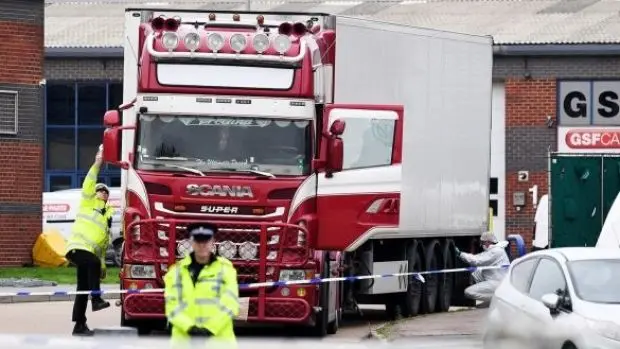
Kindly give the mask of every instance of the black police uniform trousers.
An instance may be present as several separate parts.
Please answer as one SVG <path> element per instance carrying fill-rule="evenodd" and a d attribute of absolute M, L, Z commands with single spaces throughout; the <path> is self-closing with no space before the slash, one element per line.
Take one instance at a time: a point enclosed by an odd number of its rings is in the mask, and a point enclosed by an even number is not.
<path fill-rule="evenodd" d="M 67 253 L 66 258 L 71 262 L 77 266 L 77 291 L 100 290 L 101 262 L 95 254 L 85 250 L 74 249 Z M 72 321 L 78 324 L 86 324 L 86 313 L 88 302 L 88 295 L 76 295 L 73 308 Z M 93 295 L 91 302 L 95 303 L 103 301 L 100 295 Z"/>

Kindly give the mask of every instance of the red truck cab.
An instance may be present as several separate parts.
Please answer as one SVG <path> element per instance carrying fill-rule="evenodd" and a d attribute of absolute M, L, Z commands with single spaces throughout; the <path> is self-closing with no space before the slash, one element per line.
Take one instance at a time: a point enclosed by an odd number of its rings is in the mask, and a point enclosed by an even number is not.
<path fill-rule="evenodd" d="M 208 221 L 218 224 L 217 253 L 231 260 L 237 269 L 243 322 L 304 324 L 327 328 L 315 316 L 320 310 L 320 288 L 316 285 L 283 286 L 247 288 L 247 284 L 283 280 L 296 280 L 320 277 L 323 269 L 322 253 L 310 248 L 316 223 L 315 199 L 298 197 L 296 207 L 291 206 L 298 189 L 313 171 L 342 163 L 342 145 L 336 134 L 344 132 L 343 122 L 332 125 L 333 136 L 323 131 L 323 101 L 332 99 L 330 90 L 334 37 L 326 15 L 296 15 L 297 21 L 274 21 L 273 16 L 221 13 L 184 13 L 189 17 L 159 15 L 155 12 L 128 9 L 128 24 L 137 24 L 136 47 L 133 67 L 126 51 L 125 97 L 135 101 L 105 114 L 104 155 L 106 161 L 123 167 L 124 219 L 125 237 L 121 288 L 129 291 L 122 298 L 122 325 L 137 327 L 142 334 L 165 325 L 163 293 L 138 293 L 131 290 L 164 288 L 162 278 L 169 266 L 188 253 L 191 245 L 183 226 L 192 221 Z"/>

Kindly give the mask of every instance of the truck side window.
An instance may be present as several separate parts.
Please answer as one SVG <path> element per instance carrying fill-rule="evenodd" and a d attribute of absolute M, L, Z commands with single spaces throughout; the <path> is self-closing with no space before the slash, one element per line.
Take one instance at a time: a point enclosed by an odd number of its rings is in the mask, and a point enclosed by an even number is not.
<path fill-rule="evenodd" d="M 344 164 L 343 169 L 351 169 L 384 166 L 391 165 L 393 142 L 394 144 L 395 120 L 383 119 L 361 118 L 349 117 L 342 120 L 346 122 L 346 127 L 342 137 L 344 144 Z"/>

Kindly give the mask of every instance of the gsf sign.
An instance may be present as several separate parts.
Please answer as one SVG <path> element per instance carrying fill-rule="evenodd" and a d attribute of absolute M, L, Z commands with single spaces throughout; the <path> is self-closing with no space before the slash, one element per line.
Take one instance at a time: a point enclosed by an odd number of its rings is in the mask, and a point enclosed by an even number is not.
<path fill-rule="evenodd" d="M 560 125 L 569 126 L 596 125 L 620 125 L 620 81 L 560 81 L 558 85 L 559 92 L 558 97 L 558 115 Z"/>

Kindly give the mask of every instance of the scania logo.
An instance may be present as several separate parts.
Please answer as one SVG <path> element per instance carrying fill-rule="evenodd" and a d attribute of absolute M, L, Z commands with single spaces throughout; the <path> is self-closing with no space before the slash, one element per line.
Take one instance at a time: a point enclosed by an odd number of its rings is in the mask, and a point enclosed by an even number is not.
<path fill-rule="evenodd" d="M 235 185 L 231 186 L 227 185 L 206 185 L 189 184 L 186 188 L 188 194 L 192 196 L 204 196 L 209 197 L 218 196 L 220 197 L 253 198 L 253 193 L 251 187 L 247 186 Z"/>

